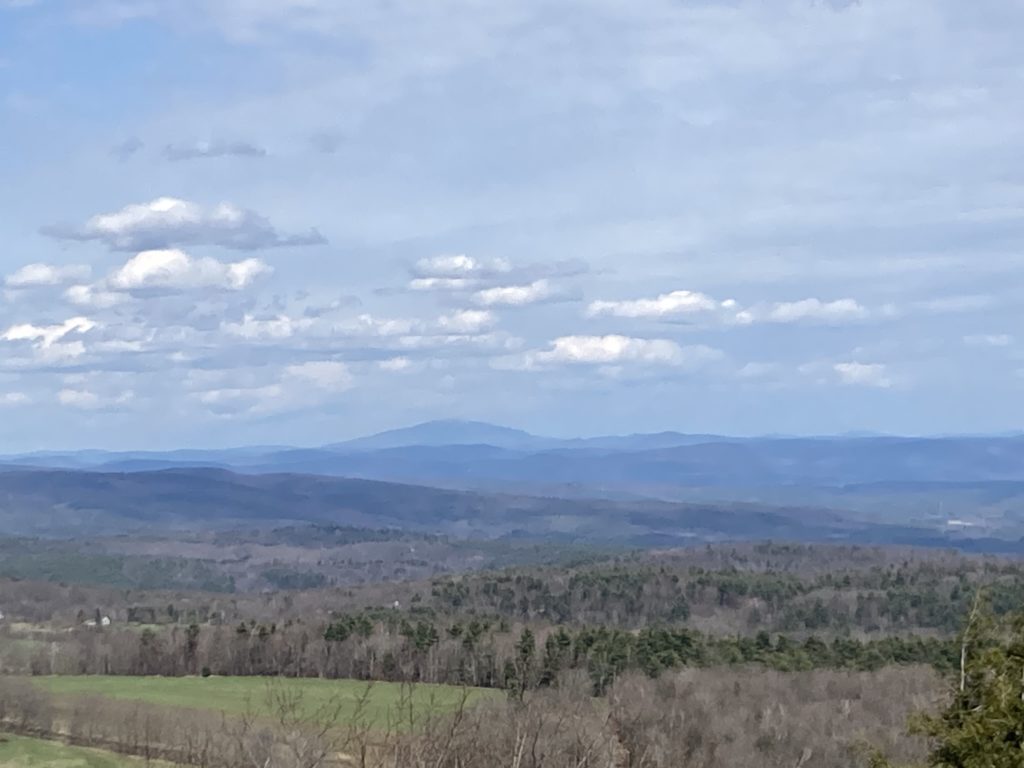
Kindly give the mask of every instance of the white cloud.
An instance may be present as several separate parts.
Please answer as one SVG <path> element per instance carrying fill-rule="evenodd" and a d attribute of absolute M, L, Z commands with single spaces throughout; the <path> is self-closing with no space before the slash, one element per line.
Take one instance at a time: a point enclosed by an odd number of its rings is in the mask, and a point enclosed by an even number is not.
<path fill-rule="evenodd" d="M 867 364 L 854 361 L 855 362 L 843 362 L 834 364 L 833 369 L 838 375 L 843 384 L 854 386 L 876 387 L 886 389 L 892 387 L 894 382 L 888 373 L 886 365 L 880 364 Z"/>
<path fill-rule="evenodd" d="M 57 400 L 61 405 L 82 410 L 95 410 L 123 405 L 134 399 L 134 393 L 129 390 L 110 397 L 104 397 L 90 390 L 66 388 L 60 390 L 57 394 Z"/>
<path fill-rule="evenodd" d="M 854 299 L 847 298 L 830 301 L 822 301 L 816 297 L 790 302 L 782 302 L 765 305 L 759 305 L 737 312 L 734 319 L 737 324 L 746 325 L 762 322 L 782 324 L 809 322 L 835 324 L 864 320 L 871 316 L 871 312 Z"/>
<path fill-rule="evenodd" d="M 472 298 L 475 303 L 484 306 L 524 306 L 542 301 L 552 296 L 552 289 L 548 280 L 540 279 L 527 285 L 498 286 L 481 290 L 475 293 Z"/>
<path fill-rule="evenodd" d="M 186 379 L 186 385 L 192 389 L 191 398 L 207 408 L 211 413 L 229 417 L 285 411 L 306 408 L 325 402 L 333 395 L 351 389 L 355 383 L 349 367 L 343 362 L 332 360 L 315 360 L 287 365 L 275 371 L 264 368 L 242 369 L 231 371 L 190 371 Z"/>
<path fill-rule="evenodd" d="M 685 316 L 703 316 L 730 323 L 745 325 L 764 322 L 781 324 L 803 322 L 839 323 L 864 319 L 870 316 L 870 311 L 853 299 L 845 298 L 831 301 L 809 298 L 797 301 L 762 304 L 742 309 L 735 299 L 718 300 L 702 292 L 686 290 L 676 290 L 653 298 L 619 301 L 597 300 L 588 305 L 587 315 L 592 317 L 606 315 L 627 318 L 665 318 Z"/>
<path fill-rule="evenodd" d="M 195 258 L 177 249 L 143 251 L 136 255 L 110 276 L 109 283 L 115 289 L 128 291 L 138 289 L 155 288 L 181 289 L 210 287 L 232 290 L 239 290 L 246 287 L 259 276 L 270 272 L 271 268 L 259 259 L 252 258 L 232 263 L 224 263 L 208 257 Z"/>
<path fill-rule="evenodd" d="M 266 386 L 254 387 L 245 387 L 214 389 L 195 393 L 195 397 L 203 404 L 211 407 L 216 411 L 261 411 L 270 410 L 276 405 L 280 405 L 285 394 L 283 387 L 279 384 L 271 384 Z"/>
<path fill-rule="evenodd" d="M 791 323 L 805 321 L 818 321 L 827 323 L 851 321 L 865 319 L 869 314 L 868 310 L 853 299 L 847 298 L 824 302 L 816 298 L 810 298 L 798 301 L 778 303 L 772 306 L 765 316 L 766 321 L 777 323 Z"/>
<path fill-rule="evenodd" d="M 599 300 L 591 302 L 586 313 L 591 316 L 608 315 L 629 318 L 652 318 L 713 312 L 723 308 L 730 309 L 735 306 L 735 302 L 728 300 L 720 302 L 703 293 L 686 290 L 678 290 L 663 294 L 651 299 L 643 299 L 620 301 Z"/>
<path fill-rule="evenodd" d="M 14 392 L 0 393 L 0 407 L 15 407 L 29 404 L 31 400 L 24 392 Z"/>
<path fill-rule="evenodd" d="M 114 250 L 135 251 L 163 249 L 173 246 L 202 245 L 217 245 L 233 249 L 248 250 L 281 246 L 319 244 L 326 241 L 315 229 L 301 235 L 282 235 L 261 215 L 228 203 L 222 203 L 208 208 L 196 203 L 176 198 L 162 197 L 146 203 L 129 205 L 119 211 L 94 216 L 81 227 L 46 227 L 45 233 L 58 238 L 83 241 L 98 240 Z"/>
<path fill-rule="evenodd" d="M 610 365 L 629 363 L 675 366 L 693 366 L 723 358 L 722 351 L 703 345 L 682 346 L 672 340 L 635 338 L 619 335 L 591 336 L 576 335 L 555 338 L 547 349 L 531 351 L 515 359 L 499 360 L 497 367 L 516 367 L 530 369 L 540 366 L 569 364 Z"/>
<path fill-rule="evenodd" d="M 470 289 L 479 285 L 479 281 L 465 278 L 452 278 L 430 277 L 428 278 L 414 278 L 409 283 L 410 289 L 417 291 L 458 291 Z"/>
<path fill-rule="evenodd" d="M 407 370 L 412 366 L 411 361 L 405 357 L 396 357 L 378 362 L 378 367 L 382 370 L 390 372 L 399 372 Z"/>
<path fill-rule="evenodd" d="M 458 255 L 443 255 L 421 259 L 417 261 L 414 267 L 414 274 L 420 277 L 449 278 L 463 278 L 506 273 L 511 270 L 511 265 L 503 259 L 482 260 L 460 254 Z"/>
<path fill-rule="evenodd" d="M 85 285 L 74 285 L 65 290 L 64 297 L 67 301 L 78 306 L 100 309 L 107 309 L 127 301 L 130 297 L 122 293 L 105 290 L 101 286 Z"/>
<path fill-rule="evenodd" d="M 246 339 L 283 339 L 291 337 L 296 333 L 312 326 L 313 322 L 310 318 L 294 318 L 284 315 L 266 319 L 260 319 L 250 314 L 246 314 L 241 322 L 233 323 L 225 323 L 221 325 L 228 334 Z"/>
<path fill-rule="evenodd" d="M 86 265 L 71 265 L 57 266 L 41 263 L 35 263 L 24 266 L 5 278 L 5 285 L 10 288 L 22 288 L 58 285 L 64 283 L 89 278 L 90 268 Z"/>
<path fill-rule="evenodd" d="M 977 335 L 967 335 L 963 337 L 964 343 L 969 346 L 1006 347 L 1014 344 L 1014 338 L 1008 334 L 979 334 Z"/>
<path fill-rule="evenodd" d="M 399 348 L 403 350 L 414 350 L 452 348 L 465 348 L 510 351 L 522 347 L 522 339 L 502 332 L 491 332 L 489 333 L 456 333 L 440 334 L 436 333 L 409 335 L 402 336 L 397 341 Z"/>
<path fill-rule="evenodd" d="M 373 337 L 389 337 L 407 334 L 419 329 L 421 324 L 415 320 L 403 318 L 379 318 L 367 313 L 358 316 L 355 320 L 340 324 L 334 327 L 333 331 L 349 335 L 365 335 Z"/>
<path fill-rule="evenodd" d="M 449 315 L 441 316 L 437 321 L 436 326 L 442 333 L 453 334 L 474 334 L 479 333 L 493 326 L 497 319 L 492 312 L 485 310 L 462 310 Z"/>
<path fill-rule="evenodd" d="M 513 269 L 508 262 L 502 259 L 482 260 L 461 254 L 422 258 L 415 263 L 411 270 L 413 278 L 409 283 L 409 288 L 418 291 L 461 291 L 479 288 L 485 280 L 507 274 Z"/>
<path fill-rule="evenodd" d="M 9 327 L 0 338 L 8 342 L 25 341 L 36 342 L 39 347 L 45 349 L 55 345 L 70 334 L 83 334 L 97 327 L 96 323 L 84 317 L 74 317 L 58 325 L 42 326 L 37 326 L 30 324 L 20 324 Z"/>
<path fill-rule="evenodd" d="M 378 338 L 403 337 L 403 343 L 409 339 L 423 339 L 451 337 L 470 337 L 481 334 L 495 324 L 497 319 L 492 312 L 485 310 L 460 310 L 441 316 L 432 322 L 408 318 L 383 318 L 368 314 L 361 314 L 351 321 L 335 324 L 330 328 L 329 335 L 363 336 Z"/>
<path fill-rule="evenodd" d="M 289 366 L 285 370 L 287 376 L 307 382 L 321 389 L 331 391 L 343 391 L 349 389 L 353 386 L 353 378 L 348 366 L 341 362 L 333 361 L 313 361 Z"/>
<path fill-rule="evenodd" d="M 502 258 L 480 259 L 461 254 L 439 256 L 420 259 L 409 268 L 412 276 L 408 286 L 413 291 L 444 291 L 453 292 L 475 290 L 473 301 L 481 306 L 524 305 L 551 298 L 555 295 L 549 279 L 576 276 L 589 271 L 589 265 L 579 260 L 566 260 L 517 266 Z"/>

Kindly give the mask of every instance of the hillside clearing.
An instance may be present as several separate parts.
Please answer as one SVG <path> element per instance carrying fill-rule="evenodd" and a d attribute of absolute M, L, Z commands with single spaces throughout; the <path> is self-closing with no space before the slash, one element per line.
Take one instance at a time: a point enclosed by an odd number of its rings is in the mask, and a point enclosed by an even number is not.
<path fill-rule="evenodd" d="M 498 696 L 499 692 L 480 689 L 464 689 L 452 686 L 422 684 L 413 686 L 390 683 L 347 680 L 299 679 L 271 679 L 256 677 L 182 677 L 178 678 L 111 676 L 52 676 L 32 679 L 35 684 L 54 694 L 71 696 L 94 695 L 114 699 L 139 701 L 163 706 L 240 714 L 248 712 L 269 715 L 268 690 L 277 685 L 300 699 L 302 710 L 312 717 L 320 710 L 337 706 L 341 722 L 360 716 L 366 723 L 375 727 L 385 727 L 403 719 L 398 713 L 410 704 L 418 717 L 455 711 L 465 696 L 468 704 Z"/>
<path fill-rule="evenodd" d="M 57 742 L 28 738 L 9 736 L 0 736 L 0 768 L 140 768 L 145 765 L 159 766 L 168 764 L 151 761 L 147 762 L 139 758 L 127 757 L 95 749 L 70 746 Z"/>

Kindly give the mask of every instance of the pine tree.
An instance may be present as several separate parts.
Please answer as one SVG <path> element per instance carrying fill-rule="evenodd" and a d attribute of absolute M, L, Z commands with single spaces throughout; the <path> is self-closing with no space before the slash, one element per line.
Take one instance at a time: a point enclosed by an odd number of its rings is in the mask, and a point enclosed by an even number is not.
<path fill-rule="evenodd" d="M 927 764 L 933 768 L 1022 768 L 1024 764 L 1024 614 L 1018 614 L 998 623 L 983 599 L 977 595 L 961 637 L 959 670 L 953 682 L 949 703 L 940 713 L 919 715 L 912 724 L 912 731 L 929 737 L 934 743 Z M 888 763 L 876 755 L 871 761 L 872 768 L 887 768 Z"/>

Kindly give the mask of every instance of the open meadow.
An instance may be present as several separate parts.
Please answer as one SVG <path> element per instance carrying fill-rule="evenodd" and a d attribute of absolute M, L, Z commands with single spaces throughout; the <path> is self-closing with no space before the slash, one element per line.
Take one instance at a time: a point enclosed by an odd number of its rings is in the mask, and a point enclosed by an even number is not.
<path fill-rule="evenodd" d="M 311 718 L 327 710 L 337 713 L 337 720 L 342 723 L 356 718 L 373 727 L 404 727 L 400 713 L 411 709 L 420 716 L 453 712 L 463 703 L 471 704 L 504 696 L 500 691 L 427 684 L 403 685 L 398 683 L 311 679 L 270 680 L 256 677 L 182 677 L 176 678 L 116 676 L 51 676 L 34 678 L 33 684 L 60 698 L 94 696 L 115 700 L 136 701 L 159 706 L 240 715 L 248 713 L 259 716 L 269 715 L 271 689 L 286 692 L 295 698 L 304 715 Z"/>
<path fill-rule="evenodd" d="M 165 764 L 155 761 L 147 762 L 139 758 L 119 755 L 95 749 L 65 745 L 58 742 L 11 736 L 0 737 L 0 768 L 142 768 L 145 764 L 157 768 Z"/>

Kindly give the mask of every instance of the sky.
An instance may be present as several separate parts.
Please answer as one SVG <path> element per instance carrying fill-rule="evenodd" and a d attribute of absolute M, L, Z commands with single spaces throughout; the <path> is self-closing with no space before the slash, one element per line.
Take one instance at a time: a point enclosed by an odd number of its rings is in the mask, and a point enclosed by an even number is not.
<path fill-rule="evenodd" d="M 479 419 L 558 436 L 673 430 L 727 434 L 999 433 L 1024 429 L 1021 300 L 1024 296 L 1024 3 L 1019 0 L 634 0 L 388 0 L 0 0 L 0 452 L 58 448 L 131 448 L 324 443 L 434 418 Z"/>

